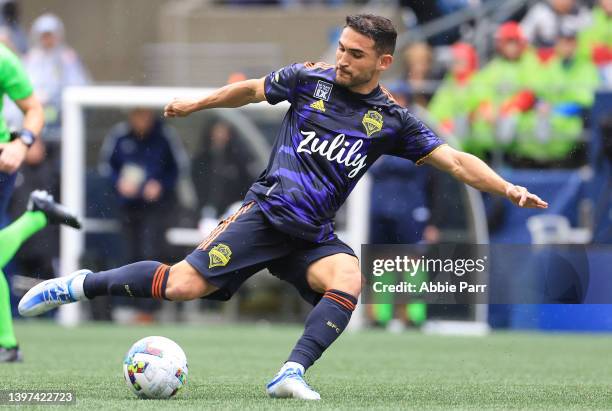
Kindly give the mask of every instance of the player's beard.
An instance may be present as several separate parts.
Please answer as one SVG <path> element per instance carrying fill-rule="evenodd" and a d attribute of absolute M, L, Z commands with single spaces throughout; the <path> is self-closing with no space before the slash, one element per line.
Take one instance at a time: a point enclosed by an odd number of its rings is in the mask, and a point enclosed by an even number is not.
<path fill-rule="evenodd" d="M 340 85 L 347 88 L 353 88 L 369 82 L 375 74 L 375 70 L 361 73 L 355 75 L 355 73 L 348 73 L 336 67 L 336 78 L 335 82 Z M 344 73 L 342 76 L 338 76 L 338 72 Z"/>

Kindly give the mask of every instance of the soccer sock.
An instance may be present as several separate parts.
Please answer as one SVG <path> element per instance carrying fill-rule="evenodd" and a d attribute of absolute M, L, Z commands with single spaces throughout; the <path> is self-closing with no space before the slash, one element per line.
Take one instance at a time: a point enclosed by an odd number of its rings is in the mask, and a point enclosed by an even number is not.
<path fill-rule="evenodd" d="M 11 259 L 15 254 L 24 241 L 47 225 L 47 219 L 43 212 L 39 211 L 27 211 L 11 224 L 0 231 L 0 269 L 4 267 Z"/>
<path fill-rule="evenodd" d="M 0 269 L 0 346 L 7 348 L 13 347 L 17 345 L 17 343 L 13 328 L 10 301 L 10 290 L 4 274 Z"/>
<path fill-rule="evenodd" d="M 406 312 L 407 316 L 413 324 L 417 326 L 422 324 L 426 321 L 427 317 L 427 304 L 422 302 L 414 302 L 406 305 Z"/>
<path fill-rule="evenodd" d="M 305 370 L 309 368 L 338 337 L 344 330 L 348 324 L 355 306 L 357 302 L 356 298 L 349 294 L 338 290 L 331 289 L 326 292 L 321 300 L 313 309 L 306 319 L 305 328 L 304 332 L 289 357 L 288 361 L 301 364 Z"/>
<path fill-rule="evenodd" d="M 83 289 L 84 293 L 87 298 L 93 298 L 97 296 L 108 295 L 144 298 L 152 298 L 165 299 L 165 291 L 170 269 L 170 266 L 154 261 L 141 261 L 118 268 L 100 272 L 88 274 L 85 278 L 83 285 Z"/>

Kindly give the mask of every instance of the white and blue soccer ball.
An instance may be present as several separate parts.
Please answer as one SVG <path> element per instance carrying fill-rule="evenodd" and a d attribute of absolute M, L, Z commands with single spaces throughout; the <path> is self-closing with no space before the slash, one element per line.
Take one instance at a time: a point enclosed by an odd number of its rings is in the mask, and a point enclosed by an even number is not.
<path fill-rule="evenodd" d="M 173 341 L 167 338 L 159 336 L 150 336 L 137 341 L 130 349 L 125 357 L 123 364 L 124 377 L 132 392 L 141 398 L 150 399 L 167 399 L 173 396 L 186 385 L 188 372 L 186 356 L 181 347 Z"/>

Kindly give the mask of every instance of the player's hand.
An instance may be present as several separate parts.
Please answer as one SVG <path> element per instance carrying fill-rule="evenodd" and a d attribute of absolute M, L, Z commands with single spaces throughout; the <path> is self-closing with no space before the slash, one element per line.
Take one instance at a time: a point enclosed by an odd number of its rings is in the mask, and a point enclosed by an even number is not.
<path fill-rule="evenodd" d="M 193 101 L 189 100 L 181 100 L 176 98 L 164 107 L 164 117 L 184 117 L 190 114 L 195 111 L 195 105 Z"/>
<path fill-rule="evenodd" d="M 506 197 L 514 204 L 520 207 L 527 208 L 535 208 L 544 209 L 548 207 L 548 203 L 539 198 L 538 196 L 529 192 L 525 187 L 509 184 L 506 190 Z"/>
<path fill-rule="evenodd" d="M 15 172 L 22 164 L 26 156 L 28 149 L 26 145 L 19 140 L 15 140 L 9 143 L 0 143 L 0 172 L 11 174 Z"/>

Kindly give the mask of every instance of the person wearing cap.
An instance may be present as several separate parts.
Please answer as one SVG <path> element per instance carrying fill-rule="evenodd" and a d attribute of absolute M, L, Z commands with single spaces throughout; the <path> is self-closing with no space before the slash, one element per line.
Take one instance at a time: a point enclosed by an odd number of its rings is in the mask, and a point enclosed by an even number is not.
<path fill-rule="evenodd" d="M 478 68 L 478 56 L 474 47 L 466 43 L 456 43 L 451 47 L 452 57 L 451 67 L 433 97 L 428 107 L 429 112 L 443 132 L 452 134 L 460 140 L 462 149 L 473 154 L 479 155 L 478 151 L 470 147 L 469 135 L 467 101 L 470 82 Z"/>
<path fill-rule="evenodd" d="M 32 47 L 25 57 L 25 66 L 36 92 L 40 99 L 45 111 L 45 120 L 46 126 L 44 132 L 46 140 L 58 141 L 60 137 L 61 101 L 63 89 L 69 86 L 77 86 L 89 84 L 89 77 L 76 52 L 64 43 L 64 25 L 58 17 L 48 12 L 38 17 L 34 22 L 31 29 Z"/>
<path fill-rule="evenodd" d="M 589 60 L 580 59 L 576 57 L 577 48 L 576 31 L 569 29 L 564 29 L 559 32 L 552 58 L 546 62 L 534 76 L 538 79 L 538 87 L 537 91 L 538 101 L 534 115 L 529 117 L 531 124 L 529 131 L 518 134 L 511 154 L 519 159 L 531 161 L 540 166 L 563 166 L 576 164 L 574 153 L 583 130 L 583 117 L 593 103 L 595 90 L 599 82 L 598 72 L 594 64 Z"/>
<path fill-rule="evenodd" d="M 534 107 L 535 97 L 534 91 L 537 85 L 533 75 L 539 70 L 540 64 L 534 52 L 530 48 L 520 26 L 515 22 L 508 22 L 501 25 L 497 30 L 495 36 L 497 55 L 479 72 L 474 77 L 470 86 L 469 100 L 467 105 L 471 116 L 471 145 L 472 149 L 484 156 L 492 152 L 498 153 L 507 149 L 512 143 L 515 135 L 522 129 L 524 117 L 528 115 Z"/>

